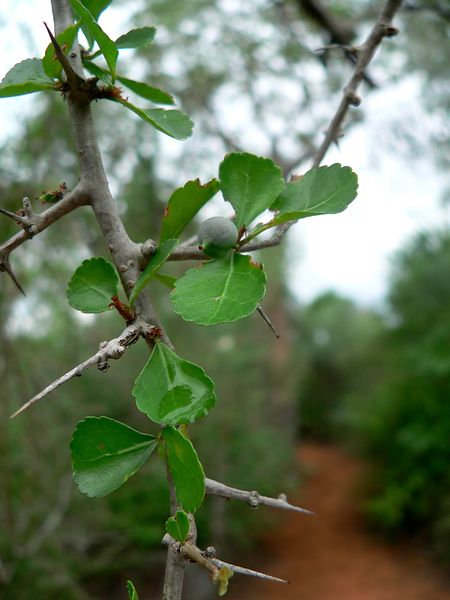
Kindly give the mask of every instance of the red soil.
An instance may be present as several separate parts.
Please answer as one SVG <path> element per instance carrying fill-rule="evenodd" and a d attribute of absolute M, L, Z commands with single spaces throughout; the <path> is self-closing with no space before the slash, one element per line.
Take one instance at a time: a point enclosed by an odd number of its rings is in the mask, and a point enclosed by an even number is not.
<path fill-rule="evenodd" d="M 283 523 L 262 542 L 258 553 L 266 558 L 253 566 L 266 572 L 290 580 L 289 585 L 259 581 L 237 576 L 230 582 L 230 589 L 226 597 L 233 600 L 450 600 L 450 587 L 444 577 L 418 549 L 404 545 L 390 545 L 366 530 L 358 512 L 354 490 L 363 467 L 360 463 L 335 447 L 313 444 L 303 444 L 298 457 L 311 473 L 298 500 L 299 504 L 316 511 L 315 517 L 288 513 Z"/>

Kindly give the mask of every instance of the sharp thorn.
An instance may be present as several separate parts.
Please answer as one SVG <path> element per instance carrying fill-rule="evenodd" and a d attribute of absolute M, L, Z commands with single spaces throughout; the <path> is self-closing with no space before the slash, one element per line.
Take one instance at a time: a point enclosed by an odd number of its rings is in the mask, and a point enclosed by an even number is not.
<path fill-rule="evenodd" d="M 257 308 L 258 313 L 259 313 L 268 326 L 271 330 L 276 338 L 276 339 L 280 339 L 280 336 L 276 331 L 271 321 L 268 316 L 263 309 L 261 305 L 258 305 Z"/>
<path fill-rule="evenodd" d="M 235 573 L 258 578 L 279 583 L 284 583 L 286 584 L 291 583 L 287 580 L 283 579 L 266 574 L 255 570 L 249 569 L 225 562 L 215 558 L 208 559 L 219 568 L 225 566 Z"/>
<path fill-rule="evenodd" d="M 26 219 L 20 215 L 18 215 L 18 214 L 3 208 L 0 208 L 0 213 L 1 213 L 19 223 L 24 224 L 26 221 Z"/>
<path fill-rule="evenodd" d="M 69 84 L 76 84 L 80 78 L 76 73 L 70 64 L 60 45 L 50 29 L 44 21 L 44 25 L 48 33 L 54 48 L 56 56 L 58 60 L 62 66 L 65 73 L 67 77 Z"/>
<path fill-rule="evenodd" d="M 0 270 L 6 272 L 10 277 L 20 292 L 25 296 L 26 296 L 26 294 L 24 290 L 20 284 L 17 278 L 12 269 L 8 258 L 4 258 L 1 264 L 0 265 Z"/>

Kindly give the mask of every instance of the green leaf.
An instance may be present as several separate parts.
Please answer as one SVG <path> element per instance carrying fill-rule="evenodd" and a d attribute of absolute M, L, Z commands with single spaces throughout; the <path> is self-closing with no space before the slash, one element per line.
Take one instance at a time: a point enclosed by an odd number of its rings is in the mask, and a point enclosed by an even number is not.
<path fill-rule="evenodd" d="M 174 104 L 174 98 L 169 94 L 157 88 L 151 86 L 145 83 L 132 80 L 119 76 L 116 78 L 124 85 L 138 95 L 154 103 L 172 105 Z"/>
<path fill-rule="evenodd" d="M 235 210 L 236 216 L 236 225 L 239 229 L 243 226 L 248 227 L 253 220 L 271 205 L 283 189 L 285 184 L 281 170 L 273 161 L 246 153 L 233 153 L 227 155 L 220 165 L 219 170 L 220 187 L 226 200 L 230 202 Z"/>
<path fill-rule="evenodd" d="M 7 72 L 0 85 L 0 98 L 5 97 L 10 97 L 28 94 L 48 89 L 55 89 L 55 83 L 46 74 L 42 65 L 42 61 L 37 58 L 30 58 L 18 63 Z"/>
<path fill-rule="evenodd" d="M 98 313 L 106 311 L 110 309 L 111 298 L 118 295 L 118 288 L 119 280 L 116 272 L 111 263 L 101 257 L 98 257 L 85 260 L 75 272 L 70 280 L 67 291 L 67 296 L 69 303 L 72 307 L 85 313 Z"/>
<path fill-rule="evenodd" d="M 31 82 L 28 82 L 20 84 L 0 85 L 0 98 L 12 97 L 29 94 L 42 91 L 51 89 L 52 90 L 56 89 L 53 84 L 43 84 Z"/>
<path fill-rule="evenodd" d="M 162 243 L 150 259 L 146 267 L 137 280 L 133 289 L 133 291 L 130 297 L 130 304 L 133 304 L 142 290 L 149 282 L 162 265 L 164 264 L 178 243 L 178 239 L 169 239 Z"/>
<path fill-rule="evenodd" d="M 189 534 L 189 519 L 187 514 L 183 511 L 178 510 L 176 513 L 175 517 L 170 517 L 166 522 L 166 531 L 176 540 L 180 542 L 184 542 Z"/>
<path fill-rule="evenodd" d="M 193 422 L 200 417 L 205 416 L 214 405 L 216 399 L 213 382 L 206 374 L 202 368 L 181 358 L 162 342 L 157 341 L 147 363 L 136 380 L 132 393 L 135 398 L 138 408 L 152 420 L 161 424 L 174 425 Z"/>
<path fill-rule="evenodd" d="M 71 5 L 79 18 L 80 18 L 82 27 L 86 28 L 97 43 L 109 67 L 113 83 L 116 76 L 116 65 L 119 52 L 115 44 L 100 27 L 91 13 L 79 0 L 70 0 Z"/>
<path fill-rule="evenodd" d="M 112 85 L 112 79 L 110 73 L 93 62 L 83 58 L 83 67 L 93 75 L 106 84 L 110 86 Z"/>
<path fill-rule="evenodd" d="M 285 189 L 271 206 L 271 210 L 280 211 L 280 216 L 287 214 L 291 216 L 285 220 L 298 219 L 316 215 L 340 213 L 353 201 L 357 194 L 358 184 L 357 176 L 350 167 L 343 167 L 339 164 L 334 164 L 330 166 L 323 166 L 309 171 L 303 177 L 287 184 Z"/>
<path fill-rule="evenodd" d="M 156 33 L 156 28 L 147 26 L 148 27 L 139 28 L 131 30 L 125 34 L 121 35 L 115 42 L 118 49 L 131 49 L 144 47 L 150 45 L 154 38 Z"/>
<path fill-rule="evenodd" d="M 230 258 L 209 261 L 187 271 L 184 276 L 177 280 L 175 288 L 171 295 L 172 304 L 174 311 L 187 321 L 191 321 L 203 325 L 210 325 L 219 323 L 235 321 L 248 315 L 255 310 L 264 295 L 266 286 L 266 277 L 261 265 L 253 263 L 250 257 L 235 253 Z"/>
<path fill-rule="evenodd" d="M 218 584 L 219 588 L 219 593 L 218 591 L 219 598 L 225 595 L 228 589 L 229 580 L 234 574 L 232 570 L 225 566 L 225 567 L 220 568 L 216 575 L 214 576 L 213 581 Z"/>
<path fill-rule="evenodd" d="M 168 287 L 172 289 L 174 288 L 177 280 L 177 278 L 166 274 L 160 273 L 155 273 L 154 278 L 162 283 Z"/>
<path fill-rule="evenodd" d="M 195 450 L 191 442 L 178 430 L 170 426 L 162 429 L 162 435 L 165 442 L 168 463 L 175 485 L 177 499 L 182 508 L 187 512 L 193 513 L 202 503 L 205 493 L 204 472 Z"/>
<path fill-rule="evenodd" d="M 88 417 L 79 422 L 74 432 L 70 446 L 71 450 L 74 479 L 80 491 L 91 497 L 101 497 L 110 493 L 119 487 L 143 465 L 157 445 L 158 441 L 154 436 L 139 432 L 120 422 L 107 417 Z"/>
<path fill-rule="evenodd" d="M 219 185 L 217 180 L 213 179 L 206 184 L 202 185 L 199 179 L 189 181 L 182 187 L 173 192 L 165 209 L 162 224 L 161 241 L 171 238 L 178 237 L 184 229 L 192 220 L 197 213 L 219 190 Z"/>
<path fill-rule="evenodd" d="M 129 600 L 139 600 L 139 598 L 137 592 L 133 583 L 129 580 L 127 582 L 127 589 L 129 597 Z"/>
<path fill-rule="evenodd" d="M 117 99 L 117 101 L 136 114 L 142 119 L 160 131 L 176 139 L 181 140 L 188 138 L 192 135 L 193 123 L 186 114 L 178 110 L 150 109 L 144 110 L 139 108 L 125 100 Z"/>
<path fill-rule="evenodd" d="M 42 62 L 39 58 L 29 58 L 18 63 L 7 72 L 0 84 L 5 85 L 18 84 L 31 82 L 48 83 L 53 84 L 53 83 L 46 74 L 43 67 Z"/>
<path fill-rule="evenodd" d="M 43 69 L 48 77 L 53 78 L 60 78 L 62 71 L 62 66 L 56 57 L 54 47 L 51 42 L 47 47 L 42 62 Z M 67 54 L 71 49 L 77 36 L 79 25 L 71 25 L 56 37 L 56 38 L 64 53 Z"/>
<path fill-rule="evenodd" d="M 102 12 L 111 4 L 112 0 L 83 0 L 83 4 L 88 10 L 94 18 L 97 21 Z"/>

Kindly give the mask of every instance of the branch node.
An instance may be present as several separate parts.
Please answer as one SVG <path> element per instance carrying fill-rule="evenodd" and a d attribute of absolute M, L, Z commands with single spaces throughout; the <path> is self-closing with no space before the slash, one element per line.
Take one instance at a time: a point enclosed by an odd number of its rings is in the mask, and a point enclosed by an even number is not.
<path fill-rule="evenodd" d="M 204 556 L 207 558 L 215 558 L 216 554 L 216 550 L 214 546 L 209 546 L 205 549 L 204 553 Z"/>
<path fill-rule="evenodd" d="M 28 197 L 24 197 L 22 201 L 23 210 L 24 216 L 31 220 L 35 217 L 35 214 L 32 208 L 32 205 L 30 200 Z"/>
<path fill-rule="evenodd" d="M 150 239 L 141 244 L 141 246 L 140 250 L 142 255 L 145 259 L 149 259 L 155 253 L 157 249 L 157 244 L 152 240 Z"/>
<path fill-rule="evenodd" d="M 348 101 L 350 105 L 357 107 L 361 104 L 361 98 L 354 90 L 348 89 L 346 91 L 346 96 Z"/>
<path fill-rule="evenodd" d="M 249 492 L 248 501 L 247 500 L 248 504 L 251 508 L 258 508 L 258 507 L 260 503 L 260 494 L 256 491 L 254 490 Z"/>
<path fill-rule="evenodd" d="M 385 25 L 383 25 L 383 32 L 384 36 L 390 38 L 394 37 L 399 34 L 399 29 L 393 26 Z"/>

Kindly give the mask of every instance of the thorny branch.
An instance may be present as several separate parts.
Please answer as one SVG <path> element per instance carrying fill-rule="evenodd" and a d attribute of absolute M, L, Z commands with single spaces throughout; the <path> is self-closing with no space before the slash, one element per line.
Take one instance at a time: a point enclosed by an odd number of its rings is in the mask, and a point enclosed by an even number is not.
<path fill-rule="evenodd" d="M 141 326 L 134 324 L 129 326 L 123 331 L 121 335 L 107 342 L 101 342 L 99 346 L 99 350 L 93 355 L 72 369 L 50 384 L 43 390 L 32 398 L 9 418 L 13 418 L 26 410 L 34 404 L 71 379 L 75 377 L 81 376 L 84 371 L 92 366 L 97 365 L 98 369 L 104 372 L 109 368 L 108 360 L 121 358 L 127 348 L 136 342 L 141 334 L 142 336 L 145 329 Z"/>
<path fill-rule="evenodd" d="M 189 540 L 183 543 L 175 541 L 168 533 L 162 538 L 162 543 L 173 548 L 174 551 L 190 561 L 195 563 L 204 568 L 210 573 L 211 577 L 215 580 L 219 574 L 219 570 L 225 567 L 234 573 L 245 575 L 279 583 L 289 583 L 288 581 L 267 574 L 242 567 L 229 563 L 220 560 L 215 557 L 215 549 L 209 546 L 204 552 Z"/>
<path fill-rule="evenodd" d="M 334 116 L 329 125 L 322 143 L 317 152 L 312 165 L 312 169 L 318 167 L 321 163 L 330 146 L 339 136 L 342 124 L 346 116 L 350 106 L 360 106 L 361 100 L 357 93 L 358 88 L 363 78 L 366 69 L 373 57 L 378 47 L 385 37 L 392 37 L 399 32 L 392 25 L 392 21 L 396 13 L 402 4 L 402 0 L 387 0 L 380 14 L 378 19 L 366 40 L 357 50 L 357 60 L 353 74 L 347 85 L 345 86 L 342 99 Z"/>
<path fill-rule="evenodd" d="M 285 494 L 281 494 L 276 498 L 269 497 L 261 495 L 256 491 L 247 491 L 232 487 L 206 477 L 205 482 L 205 490 L 207 494 L 220 496 L 224 498 L 240 500 L 246 502 L 251 508 L 257 508 L 260 504 L 274 508 L 288 510 L 311 515 L 315 514 L 312 511 L 293 505 L 288 502 Z"/>
<path fill-rule="evenodd" d="M 89 203 L 89 196 L 84 186 L 80 182 L 72 191 L 65 194 L 63 198 L 39 214 L 32 211 L 30 202 L 26 197 L 24 200 L 24 209 L 26 205 L 28 214 L 17 216 L 17 222 L 22 226 L 22 230 L 5 242 L 0 245 L 0 259 L 8 255 L 25 242 L 43 231 L 48 227 L 61 218 L 79 207 Z M 1 213 L 5 214 L 4 209 Z"/>
<path fill-rule="evenodd" d="M 0 272 L 4 271 L 8 273 L 20 291 L 24 292 L 16 278 L 10 264 L 10 254 L 25 242 L 43 231 L 59 219 L 81 206 L 88 204 L 89 198 L 87 193 L 83 185 L 79 183 L 72 192 L 68 192 L 61 200 L 52 205 L 41 213 L 36 213 L 32 210 L 30 202 L 28 198 L 23 198 L 23 208 L 19 210 L 21 214 L 14 213 L 5 209 L 0 209 L 0 213 L 13 219 L 23 228 L 17 233 L 8 240 L 0 245 Z"/>

